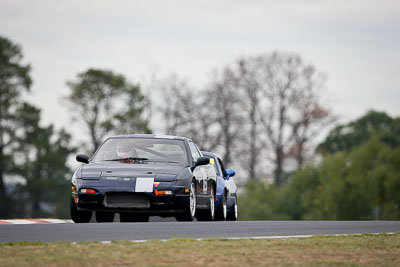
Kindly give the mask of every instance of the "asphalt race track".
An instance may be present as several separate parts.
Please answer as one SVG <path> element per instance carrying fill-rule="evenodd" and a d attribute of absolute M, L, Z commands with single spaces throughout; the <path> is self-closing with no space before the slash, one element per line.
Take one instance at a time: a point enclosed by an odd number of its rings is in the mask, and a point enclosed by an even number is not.
<path fill-rule="evenodd" d="M 25 241 L 40 241 L 44 242 L 67 241 L 82 241 L 87 240 L 100 241 L 123 240 L 142 240 L 157 239 L 180 238 L 241 238 L 283 236 L 322 235 L 345 234 L 368 233 L 387 233 L 400 232 L 400 221 L 239 221 L 235 222 L 160 222 L 138 223 L 100 223 L 78 224 L 71 223 L 51 224 L 0 225 L 0 242 Z"/>

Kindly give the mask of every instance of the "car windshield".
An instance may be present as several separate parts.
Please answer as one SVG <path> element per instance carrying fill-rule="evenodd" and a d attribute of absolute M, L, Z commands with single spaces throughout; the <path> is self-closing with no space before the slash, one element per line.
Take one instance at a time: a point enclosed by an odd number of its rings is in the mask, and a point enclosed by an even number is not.
<path fill-rule="evenodd" d="M 215 157 L 210 157 L 210 163 L 213 167 L 217 175 L 221 176 L 221 174 L 219 170 L 216 162 L 214 158 Z"/>
<path fill-rule="evenodd" d="M 106 140 L 93 157 L 93 162 L 108 161 L 114 161 L 126 163 L 136 163 L 159 162 L 164 162 L 184 164 L 188 165 L 188 160 L 184 143 L 182 140 L 148 138 L 147 138 L 111 138 Z"/>

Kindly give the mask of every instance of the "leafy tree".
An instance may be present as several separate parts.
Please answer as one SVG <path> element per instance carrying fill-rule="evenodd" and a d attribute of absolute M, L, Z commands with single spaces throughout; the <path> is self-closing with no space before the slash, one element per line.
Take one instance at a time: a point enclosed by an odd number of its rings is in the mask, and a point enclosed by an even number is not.
<path fill-rule="evenodd" d="M 69 183 L 66 178 L 71 173 L 66 164 L 68 157 L 73 150 L 70 146 L 70 136 L 63 130 L 56 133 L 51 125 L 46 127 L 40 126 L 40 110 L 33 106 L 23 101 L 21 96 L 23 92 L 28 91 L 32 83 L 30 75 L 30 66 L 22 63 L 22 51 L 20 47 L 4 37 L 0 36 L 0 218 L 43 216 L 50 213 L 54 216 L 67 216 Z M 4 177 L 8 178 L 6 183 Z"/>
<path fill-rule="evenodd" d="M 75 113 L 79 121 L 83 122 L 87 129 L 90 136 L 93 151 L 99 146 L 106 134 L 108 134 L 113 131 L 120 133 L 129 133 L 129 131 L 149 132 L 148 125 L 146 121 L 141 117 L 143 111 L 144 99 L 139 87 L 131 84 L 126 80 L 124 76 L 106 70 L 96 69 L 90 69 L 78 74 L 76 80 L 66 82 L 70 88 L 71 92 L 67 99 L 71 107 L 71 111 Z"/>
<path fill-rule="evenodd" d="M 379 136 L 375 136 L 363 144 L 350 150 L 327 155 L 323 159 L 321 163 L 316 166 L 308 166 L 294 173 L 288 183 L 278 189 L 273 185 L 264 185 L 260 183 L 250 183 L 246 186 L 244 194 L 239 199 L 242 219 L 282 219 L 333 220 L 368 220 L 375 219 L 396 220 L 400 219 L 400 197 L 399 193 L 400 187 L 400 148 L 393 148 L 382 141 Z"/>
<path fill-rule="evenodd" d="M 143 118 L 142 115 L 145 110 L 146 105 L 145 98 L 141 93 L 139 85 L 129 85 L 122 91 L 126 95 L 120 112 L 115 115 L 114 118 L 116 122 L 115 125 L 115 132 L 121 134 L 142 132 L 145 133 L 151 133 L 149 126 L 148 121 Z"/>
<path fill-rule="evenodd" d="M 353 149 L 349 152 L 339 153 L 325 158 L 321 167 L 321 183 L 323 187 L 321 194 L 322 201 L 324 204 L 323 208 L 325 212 L 323 219 L 337 219 L 344 220 L 367 219 L 393 219 L 397 216 L 398 220 L 400 200 L 393 190 L 398 190 L 400 183 L 400 175 L 397 163 L 400 160 L 399 155 L 400 148 L 392 148 L 381 141 L 378 137 L 374 137 L 360 146 Z M 341 162 L 335 165 L 332 160 L 334 158 Z"/>
<path fill-rule="evenodd" d="M 70 147 L 71 136 L 63 130 L 56 133 L 52 125 L 45 127 L 40 127 L 40 110 L 29 104 L 25 103 L 19 112 L 18 116 L 20 124 L 24 125 L 18 138 L 18 145 L 15 150 L 16 154 L 14 173 L 25 181 L 17 185 L 16 193 L 18 196 L 17 217 L 43 217 L 51 215 L 59 218 L 68 216 L 69 188 L 71 171 L 66 163 L 70 154 L 74 152 L 74 148 Z"/>
<path fill-rule="evenodd" d="M 294 173 L 291 179 L 283 188 L 284 195 L 282 203 L 277 207 L 291 219 L 296 220 L 318 218 L 321 207 L 320 192 L 323 188 L 320 184 L 320 172 L 318 168 L 308 165 L 301 170 Z"/>
<path fill-rule="evenodd" d="M 394 147 L 400 146 L 400 118 L 392 118 L 383 112 L 369 111 L 367 114 L 360 118 L 347 124 L 339 125 L 332 130 L 324 142 L 319 145 L 319 151 L 323 153 L 334 153 L 338 151 L 349 150 L 367 141 L 372 137 L 379 134 L 381 140 L 387 144 Z"/>
<path fill-rule="evenodd" d="M 21 102 L 20 96 L 22 92 L 29 91 L 32 82 L 30 75 L 30 65 L 22 63 L 23 55 L 21 47 L 5 37 L 0 36 L 0 214 L 6 217 L 10 210 L 9 198 L 7 195 L 6 186 L 4 180 L 5 175 L 9 174 L 12 168 L 12 148 L 15 144 L 15 136 L 18 132 L 20 126 L 15 123 L 17 110 L 20 108 Z"/>
<path fill-rule="evenodd" d="M 262 180 L 251 180 L 246 183 L 243 194 L 239 196 L 238 204 L 239 216 L 239 220 L 286 220 L 290 219 L 290 214 L 286 214 L 280 207 L 282 207 L 286 196 L 284 187 L 280 187 L 273 184 L 269 184 Z"/>

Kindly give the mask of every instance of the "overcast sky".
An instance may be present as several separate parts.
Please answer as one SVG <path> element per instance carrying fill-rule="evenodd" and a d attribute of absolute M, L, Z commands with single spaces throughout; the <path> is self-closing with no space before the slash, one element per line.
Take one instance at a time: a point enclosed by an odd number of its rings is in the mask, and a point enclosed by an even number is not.
<path fill-rule="evenodd" d="M 176 73 L 180 76 L 188 78 L 191 84 L 201 87 L 209 80 L 211 70 L 233 62 L 237 57 L 278 51 L 298 53 L 308 63 L 313 64 L 328 76 L 326 84 L 330 105 L 343 121 L 356 118 L 370 109 L 382 110 L 396 116 L 400 116 L 400 0 L 316 0 L 236 1 L 232 0 L 194 1 L 186 0 L 150 1 L 117 0 L 109 1 L 56 1 L 0 0 L 0 34 L 21 45 L 25 55 L 24 60 L 33 66 L 32 77 L 34 82 L 29 99 L 43 110 L 44 123 L 55 123 L 57 127 L 67 126 L 70 122 L 67 110 L 59 103 L 62 96 L 69 93 L 65 82 L 90 67 L 105 68 L 124 74 L 132 81 L 137 81 L 142 77 L 150 74 L 155 65 L 161 74 Z"/>

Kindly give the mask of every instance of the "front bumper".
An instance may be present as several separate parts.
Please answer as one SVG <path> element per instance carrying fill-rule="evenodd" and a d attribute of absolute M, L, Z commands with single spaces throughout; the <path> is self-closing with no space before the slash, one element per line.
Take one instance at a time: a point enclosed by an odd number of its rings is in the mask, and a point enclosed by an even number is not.
<path fill-rule="evenodd" d="M 132 187 L 110 186 L 97 186 L 92 182 L 81 181 L 81 184 L 72 193 L 73 198 L 78 210 L 94 211 L 125 212 L 143 213 L 153 216 L 169 216 L 178 213 L 186 212 L 185 211 L 189 205 L 189 193 L 185 191 L 186 187 L 178 182 L 161 182 L 156 186 L 153 187 L 153 192 L 133 192 Z M 80 188 L 88 188 L 96 190 L 96 193 L 90 194 L 81 192 Z M 171 191 L 172 195 L 160 195 L 156 192 L 164 191 L 166 190 Z M 117 197 L 121 197 L 118 203 L 111 203 L 110 199 Z M 140 203 L 132 205 L 132 201 Z"/>

